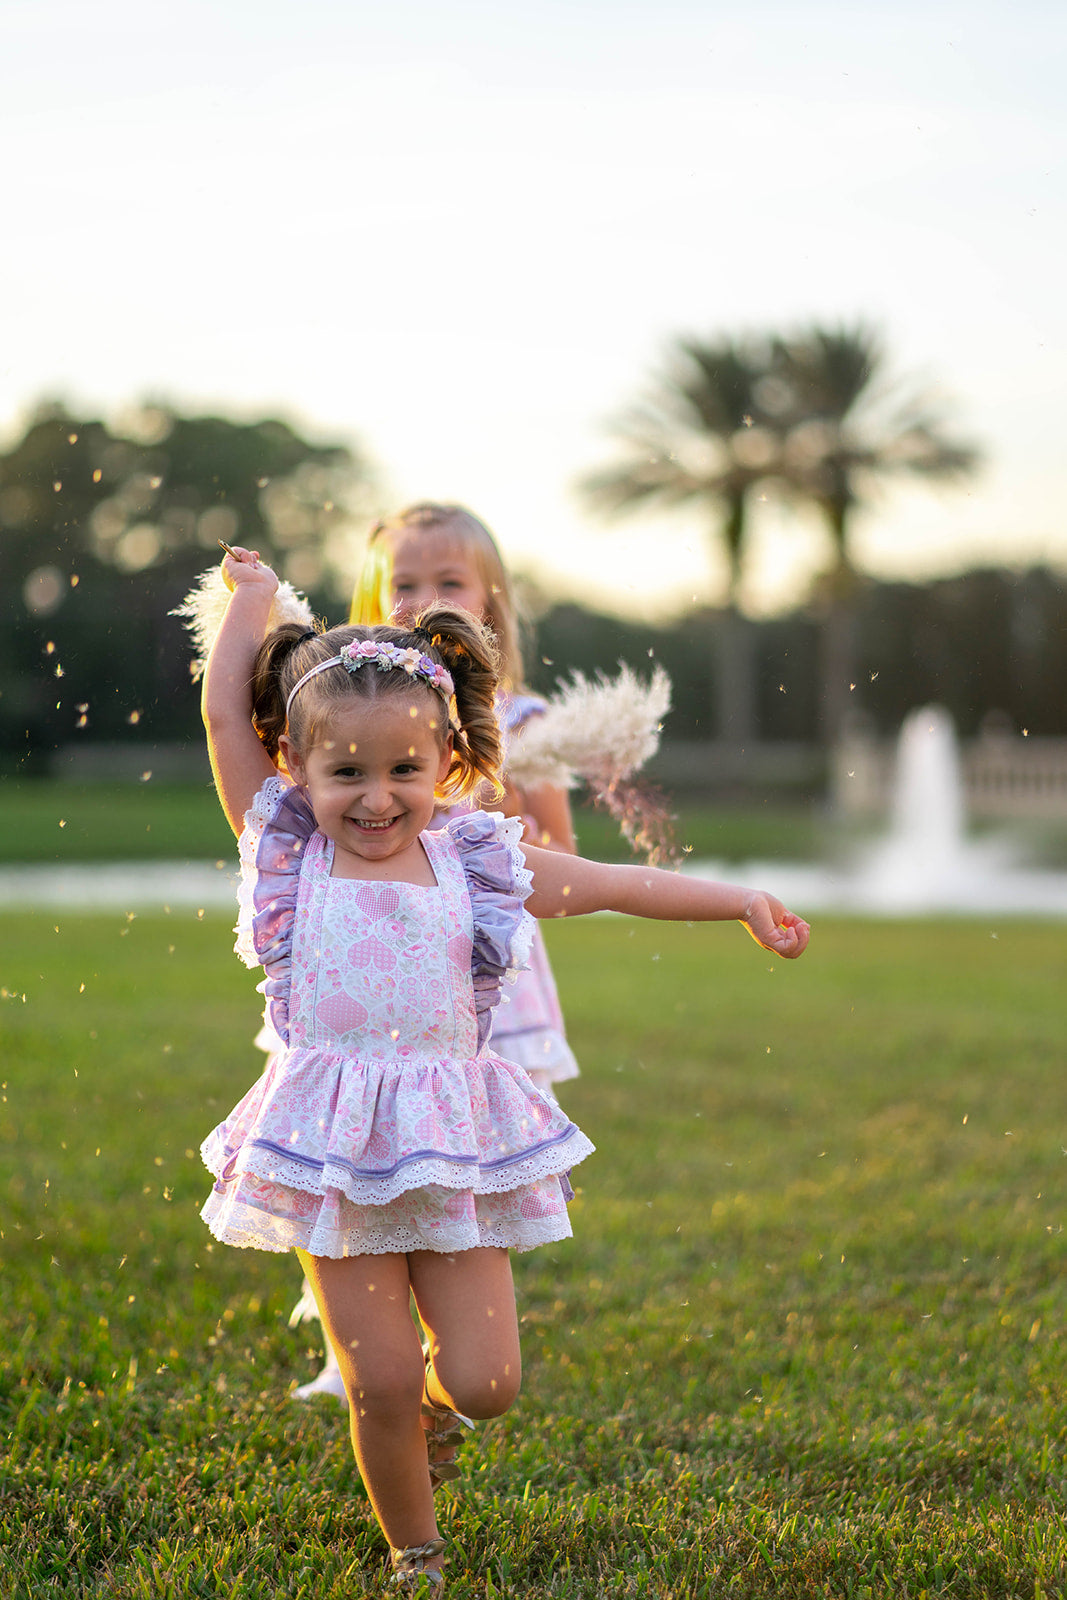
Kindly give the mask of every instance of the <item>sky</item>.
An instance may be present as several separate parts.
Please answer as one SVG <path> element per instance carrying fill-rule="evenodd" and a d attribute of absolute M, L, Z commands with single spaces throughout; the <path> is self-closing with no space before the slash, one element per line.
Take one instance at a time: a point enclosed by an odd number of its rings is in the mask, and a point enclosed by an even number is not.
<path fill-rule="evenodd" d="M 582 504 L 577 481 L 614 458 L 609 426 L 648 390 L 673 341 L 864 320 L 882 330 L 895 374 L 942 397 L 959 433 L 984 447 L 985 468 L 964 490 L 893 489 L 857 525 L 856 560 L 875 575 L 920 579 L 989 561 L 1067 565 L 1064 482 L 1067 207 L 1064 77 L 1067 10 L 1055 4 L 780 3 L 677 0 L 381 1 L 6 0 L 0 19 L 0 138 L 4 151 L 0 432 L 11 439 L 41 397 L 62 397 L 78 412 L 113 415 L 145 397 L 249 418 L 280 413 L 315 438 L 350 441 L 377 463 L 383 508 L 425 498 L 463 501 L 492 525 L 511 565 L 593 605 L 655 615 L 723 597 L 723 566 L 700 513 L 603 524 Z M 768 501 L 756 517 L 743 597 L 754 613 L 798 604 L 830 554 L 819 525 Z"/>

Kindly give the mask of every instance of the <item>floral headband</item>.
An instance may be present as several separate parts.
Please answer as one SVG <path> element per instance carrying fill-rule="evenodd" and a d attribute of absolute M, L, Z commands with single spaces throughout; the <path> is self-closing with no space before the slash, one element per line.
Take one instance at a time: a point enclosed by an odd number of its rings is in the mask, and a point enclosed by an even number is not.
<path fill-rule="evenodd" d="M 339 654 L 316 664 L 299 678 L 287 697 L 285 712 L 287 720 L 295 695 L 308 681 L 327 669 L 340 665 L 352 674 L 372 662 L 380 672 L 397 668 L 422 681 L 442 695 L 447 704 L 454 692 L 453 680 L 447 669 L 414 647 L 401 647 L 389 641 L 362 639 L 353 641 L 342 648 Z"/>

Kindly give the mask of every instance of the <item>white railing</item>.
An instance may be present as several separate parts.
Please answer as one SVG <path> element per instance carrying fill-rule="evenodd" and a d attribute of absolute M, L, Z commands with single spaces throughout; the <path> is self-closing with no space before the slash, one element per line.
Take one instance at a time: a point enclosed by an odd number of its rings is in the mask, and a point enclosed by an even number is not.
<path fill-rule="evenodd" d="M 1034 816 L 1067 817 L 1067 740 L 995 736 L 976 740 L 963 751 L 961 759 L 964 789 L 969 809 L 974 815 L 991 817 Z"/>
<path fill-rule="evenodd" d="M 978 819 L 1019 818 L 1067 818 L 1067 739 L 1022 737 L 997 733 L 960 743 L 960 774 L 967 815 Z M 843 814 L 858 817 L 886 813 L 895 781 L 896 744 L 859 738 L 842 743 L 832 762 L 831 781 L 833 803 Z"/>

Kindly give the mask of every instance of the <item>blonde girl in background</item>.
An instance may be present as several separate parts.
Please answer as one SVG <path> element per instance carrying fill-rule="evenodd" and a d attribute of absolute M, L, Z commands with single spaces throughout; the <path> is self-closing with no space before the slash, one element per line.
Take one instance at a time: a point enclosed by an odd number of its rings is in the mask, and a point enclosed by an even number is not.
<path fill-rule="evenodd" d="M 253 552 L 236 549 L 222 563 L 232 593 L 207 663 L 202 706 L 217 792 L 240 846 L 242 881 L 237 949 L 249 966 L 262 965 L 271 1021 L 281 1046 L 258 1081 L 202 1145 L 215 1184 L 202 1213 L 215 1238 L 235 1246 L 298 1252 L 345 1379 L 355 1459 L 389 1549 L 394 1583 L 409 1590 L 443 1585 L 444 1548 L 433 1496 L 469 1419 L 502 1416 L 518 1393 L 522 1368 L 509 1253 L 569 1236 L 567 1171 L 592 1150 L 588 1140 L 523 1072 L 489 1047 L 491 1017 L 503 978 L 526 956 L 530 919 L 604 910 L 684 922 L 740 920 L 761 946 L 790 959 L 803 953 L 810 930 L 771 895 L 639 866 L 607 866 L 526 843 L 520 819 L 473 810 L 430 832 L 438 808 L 498 783 L 500 752 L 493 636 L 466 610 L 432 606 L 409 627 L 315 629 L 294 623 L 266 632 L 278 580 Z M 423 1346 L 410 1310 L 412 1298 L 427 1338 Z"/>
<path fill-rule="evenodd" d="M 526 690 L 518 620 L 511 582 L 494 538 L 485 524 L 464 507 L 429 502 L 417 504 L 376 525 L 370 536 L 364 566 L 354 590 L 350 621 L 369 625 L 407 621 L 435 600 L 466 608 L 490 627 L 500 654 L 500 688 L 495 702 L 503 738 L 503 764 L 506 772 L 509 748 L 533 719 L 543 714 L 547 702 Z M 494 1036 L 499 1052 L 523 1066 L 542 1091 L 578 1075 L 578 1065 L 567 1042 L 557 992 L 539 929 L 529 963 L 494 1020 Z M 574 854 L 577 850 L 567 790 L 545 782 L 522 791 L 506 783 L 505 791 L 493 808 L 523 818 L 523 838 L 541 847 Z"/>
<path fill-rule="evenodd" d="M 485 524 L 464 507 L 424 501 L 376 524 L 370 535 L 364 561 L 354 589 L 349 621 L 367 625 L 407 621 L 436 600 L 463 607 L 489 625 L 500 655 L 500 687 L 494 704 L 504 741 L 504 765 L 509 746 L 545 708 L 545 700 L 527 691 L 513 588 L 497 544 Z M 556 1084 L 578 1076 L 579 1068 L 567 1040 L 555 982 L 540 929 L 536 928 L 529 960 L 494 1017 L 493 1038 L 498 1053 L 524 1067 L 540 1090 L 554 1096 Z M 506 784 L 501 798 L 488 797 L 493 807 L 523 819 L 523 838 L 542 847 L 574 855 L 576 848 L 568 791 L 547 782 L 521 790 Z M 327 1340 L 324 1365 L 314 1378 L 293 1390 L 295 1398 L 306 1401 L 325 1393 L 345 1403 L 345 1392 L 337 1359 Z M 291 1314 L 292 1325 L 318 1316 L 308 1284 Z M 438 824 L 456 811 L 439 814 Z"/>

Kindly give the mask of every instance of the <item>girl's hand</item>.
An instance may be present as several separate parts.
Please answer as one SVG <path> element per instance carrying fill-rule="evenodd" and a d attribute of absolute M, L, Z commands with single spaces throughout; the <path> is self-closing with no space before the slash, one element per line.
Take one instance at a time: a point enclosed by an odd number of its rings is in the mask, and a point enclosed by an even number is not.
<path fill-rule="evenodd" d="M 272 569 L 261 562 L 257 551 L 251 551 L 241 547 L 231 547 L 227 545 L 221 565 L 224 581 L 231 592 L 240 586 L 255 585 L 267 588 L 272 593 L 278 588 L 278 579 Z"/>
<path fill-rule="evenodd" d="M 748 901 L 740 921 L 756 942 L 762 947 L 786 959 L 793 959 L 801 955 L 807 946 L 810 935 L 810 927 L 803 919 L 788 911 L 779 900 L 762 892 L 754 892 Z"/>

